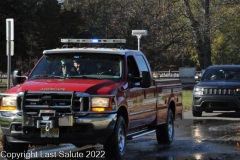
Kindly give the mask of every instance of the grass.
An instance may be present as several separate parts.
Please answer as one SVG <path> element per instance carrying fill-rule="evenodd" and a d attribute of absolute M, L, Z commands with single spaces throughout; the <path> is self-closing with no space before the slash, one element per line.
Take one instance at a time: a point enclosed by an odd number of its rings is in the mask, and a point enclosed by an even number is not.
<path fill-rule="evenodd" d="M 183 100 L 182 99 L 183 107 L 184 111 L 188 111 L 192 109 L 192 90 L 183 90 L 182 94 Z"/>
<path fill-rule="evenodd" d="M 7 85 L 7 79 L 1 79 L 0 81 L 0 85 Z M 6 88 L 1 88 L 0 86 L 0 93 L 4 93 L 6 90 Z"/>
<path fill-rule="evenodd" d="M 7 79 L 1 79 L 0 82 L 0 84 L 7 84 Z"/>

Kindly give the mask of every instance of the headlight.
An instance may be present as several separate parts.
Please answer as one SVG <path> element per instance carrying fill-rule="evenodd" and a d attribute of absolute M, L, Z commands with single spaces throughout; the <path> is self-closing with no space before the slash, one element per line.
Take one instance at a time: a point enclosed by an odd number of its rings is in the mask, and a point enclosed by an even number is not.
<path fill-rule="evenodd" d="M 197 92 L 203 92 L 204 90 L 204 88 L 201 88 L 198 87 L 194 88 L 194 91 Z"/>
<path fill-rule="evenodd" d="M 17 110 L 16 102 L 16 98 L 18 97 L 3 97 L 1 101 L 0 111 L 1 110 Z"/>
<path fill-rule="evenodd" d="M 95 97 L 97 98 L 92 98 L 92 107 L 109 107 L 109 98 L 101 98 Z"/>
<path fill-rule="evenodd" d="M 204 90 L 204 88 L 199 87 L 195 87 L 194 90 L 193 94 L 196 95 L 197 94 L 198 95 L 203 94 Z"/>
<path fill-rule="evenodd" d="M 105 111 L 111 111 L 113 108 L 113 103 L 111 99 L 112 98 L 93 97 L 91 101 L 92 101 L 92 106 L 91 110 L 94 111 L 100 112 Z"/>

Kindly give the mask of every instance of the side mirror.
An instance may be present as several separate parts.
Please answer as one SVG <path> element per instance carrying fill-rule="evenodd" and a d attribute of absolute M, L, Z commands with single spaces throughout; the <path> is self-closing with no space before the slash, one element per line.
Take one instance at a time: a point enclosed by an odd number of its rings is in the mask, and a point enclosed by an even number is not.
<path fill-rule="evenodd" d="M 14 86 L 23 82 L 27 77 L 25 76 L 21 76 L 22 73 L 21 70 L 16 69 L 16 70 L 13 71 L 12 78 L 12 82 Z"/>
<path fill-rule="evenodd" d="M 130 88 L 134 87 L 134 83 L 131 81 L 135 78 L 129 73 L 127 76 L 128 81 L 129 85 Z"/>
<path fill-rule="evenodd" d="M 142 71 L 142 76 L 141 80 L 140 85 L 142 88 L 147 88 L 151 86 L 152 79 L 150 73 L 151 72 L 146 71 Z"/>
<path fill-rule="evenodd" d="M 142 71 L 142 77 L 135 77 L 130 74 L 128 74 L 128 77 L 127 77 L 129 85 L 130 88 L 135 87 L 139 87 L 146 88 L 150 87 L 152 82 L 152 78 L 150 74 L 150 72 L 146 71 Z"/>

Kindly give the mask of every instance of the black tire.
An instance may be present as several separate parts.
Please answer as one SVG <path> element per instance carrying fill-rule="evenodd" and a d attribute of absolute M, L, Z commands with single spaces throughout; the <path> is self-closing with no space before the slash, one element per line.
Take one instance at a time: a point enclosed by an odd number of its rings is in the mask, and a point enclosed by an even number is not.
<path fill-rule="evenodd" d="M 9 153 L 22 153 L 23 156 L 25 152 L 26 154 L 28 150 L 28 144 L 26 143 L 9 143 L 7 140 L 6 135 L 2 135 L 2 140 L 3 152 L 4 150 L 6 154 Z M 6 157 L 9 159 L 14 159 L 14 157 Z M 24 159 L 24 157 L 20 157 L 20 159 Z M 8 156 L 10 155 L 12 154 L 8 154 Z"/>
<path fill-rule="evenodd" d="M 113 134 L 107 141 L 104 145 L 104 149 L 106 153 L 106 158 L 112 159 L 119 160 L 123 159 L 124 153 L 125 155 L 126 139 L 126 125 L 124 120 L 122 116 L 119 116 L 117 120 L 117 121 Z"/>
<path fill-rule="evenodd" d="M 193 108 L 195 107 L 192 107 L 192 115 L 195 117 L 201 117 L 202 115 L 202 111 L 197 111 Z"/>
<path fill-rule="evenodd" d="M 157 126 L 156 131 L 156 135 L 158 143 L 159 144 L 170 145 L 172 143 L 174 135 L 174 121 L 173 114 L 170 108 L 168 111 L 168 112 L 166 120 L 166 123 L 162 125 Z"/>

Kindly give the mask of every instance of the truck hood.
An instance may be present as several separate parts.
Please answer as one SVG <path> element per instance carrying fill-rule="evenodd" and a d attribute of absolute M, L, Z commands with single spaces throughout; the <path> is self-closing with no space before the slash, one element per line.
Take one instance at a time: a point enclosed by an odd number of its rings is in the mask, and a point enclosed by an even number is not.
<path fill-rule="evenodd" d="M 31 91 L 68 91 L 85 92 L 91 94 L 110 94 L 116 87 L 117 89 L 120 84 L 110 80 L 80 79 L 54 79 L 48 80 L 44 79 L 38 80 L 34 79 L 36 80 L 30 80 L 26 81 L 23 83 L 15 86 L 7 91 L 6 93 L 15 93 L 22 92 L 26 90 Z"/>
<path fill-rule="evenodd" d="M 231 81 L 227 80 L 229 81 L 205 81 L 207 82 L 202 81 L 195 85 L 195 86 L 202 87 L 217 87 L 226 88 L 231 87 L 229 88 L 236 87 L 240 87 L 240 81 Z"/>

